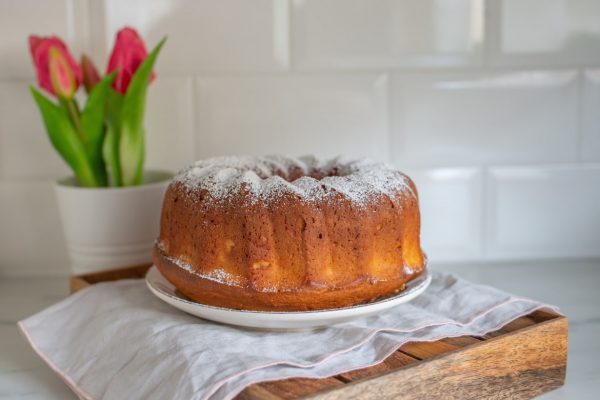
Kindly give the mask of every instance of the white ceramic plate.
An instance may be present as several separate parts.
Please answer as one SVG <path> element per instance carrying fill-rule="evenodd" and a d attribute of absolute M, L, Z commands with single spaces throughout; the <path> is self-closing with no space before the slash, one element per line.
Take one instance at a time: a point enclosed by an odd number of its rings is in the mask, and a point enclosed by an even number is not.
<path fill-rule="evenodd" d="M 431 276 L 428 271 L 412 281 L 408 283 L 405 290 L 394 296 L 370 303 L 350 307 L 313 311 L 279 312 L 251 311 L 223 308 L 196 303 L 184 297 L 176 291 L 173 285 L 164 278 L 157 268 L 152 266 L 146 276 L 146 282 L 152 293 L 165 302 L 183 311 L 201 318 L 226 324 L 263 329 L 305 329 L 333 325 L 357 318 L 376 314 L 411 300 L 425 291 L 431 281 Z"/>

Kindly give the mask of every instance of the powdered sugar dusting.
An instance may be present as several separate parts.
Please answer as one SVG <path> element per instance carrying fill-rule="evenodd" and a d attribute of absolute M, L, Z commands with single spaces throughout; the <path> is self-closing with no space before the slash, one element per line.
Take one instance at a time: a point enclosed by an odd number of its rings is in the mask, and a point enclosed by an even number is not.
<path fill-rule="evenodd" d="M 329 159 L 319 159 L 313 156 L 306 156 L 298 158 L 277 155 L 260 157 L 243 156 L 239 157 L 220 157 L 202 160 L 183 170 L 176 176 L 175 181 L 181 183 L 192 190 L 204 188 L 215 201 L 225 200 L 240 193 L 245 193 L 249 201 L 273 201 L 290 194 L 297 196 L 307 201 L 318 202 L 325 201 L 339 193 L 358 205 L 364 205 L 383 194 L 393 199 L 400 192 L 415 196 L 407 181 L 407 177 L 388 164 L 374 162 L 367 159 L 348 161 L 339 158 Z M 320 175 L 323 179 L 316 179 Z M 291 176 L 296 179 L 290 181 Z"/>
<path fill-rule="evenodd" d="M 240 281 L 234 276 L 221 268 L 216 268 L 209 273 L 204 274 L 199 272 L 195 270 L 189 265 L 185 263 L 179 259 L 166 256 L 163 256 L 168 259 L 168 260 L 189 273 L 201 278 L 213 281 L 224 285 L 231 286 L 242 287 Z"/>

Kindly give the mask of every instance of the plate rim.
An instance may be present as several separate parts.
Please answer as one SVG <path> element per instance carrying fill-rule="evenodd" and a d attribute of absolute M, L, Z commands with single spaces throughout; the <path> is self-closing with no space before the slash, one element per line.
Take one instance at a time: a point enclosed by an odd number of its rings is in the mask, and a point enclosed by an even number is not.
<path fill-rule="evenodd" d="M 157 267 L 153 264 L 149 269 L 145 276 L 145 282 L 151 292 L 160 298 L 158 292 L 162 295 L 168 297 L 176 302 L 185 303 L 194 307 L 232 314 L 253 315 L 294 316 L 317 315 L 321 316 L 331 313 L 335 314 L 346 311 L 358 310 L 385 305 L 387 303 L 399 300 L 405 297 L 413 296 L 409 301 L 421 294 L 428 288 L 432 280 L 432 275 L 427 266 L 422 274 L 413 280 L 407 283 L 407 288 L 392 296 L 381 299 L 371 302 L 350 306 L 318 310 L 294 311 L 273 311 L 245 310 L 214 306 L 196 302 L 192 300 L 180 297 L 164 291 L 159 287 L 154 286 L 150 281 L 151 274 L 156 274 L 175 290 L 174 286 L 164 277 Z"/>

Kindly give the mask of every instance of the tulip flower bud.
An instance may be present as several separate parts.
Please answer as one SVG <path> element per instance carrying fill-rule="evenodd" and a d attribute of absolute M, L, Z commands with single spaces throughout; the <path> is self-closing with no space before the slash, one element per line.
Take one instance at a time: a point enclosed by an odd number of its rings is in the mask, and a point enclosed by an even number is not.
<path fill-rule="evenodd" d="M 81 81 L 81 72 L 77 64 L 72 57 L 63 41 L 56 37 L 40 37 L 31 35 L 29 39 L 30 50 L 34 66 L 36 70 L 39 85 L 50 94 L 54 95 L 58 95 L 55 89 L 55 85 L 52 81 L 50 74 L 50 50 L 54 48 L 54 52 L 59 54 L 59 58 L 63 61 L 55 61 L 56 74 L 61 70 L 70 71 L 73 79 L 73 88 L 68 91 L 75 93 Z M 61 82 L 55 82 L 60 86 Z"/>
<path fill-rule="evenodd" d="M 137 32 L 133 28 L 125 27 L 117 33 L 116 40 L 109 61 L 106 72 L 108 74 L 114 71 L 118 71 L 116 77 L 113 83 L 113 88 L 117 91 L 122 94 L 126 93 L 132 78 L 139 67 L 146 58 L 148 54 L 143 41 Z M 153 72 L 149 80 L 151 81 L 156 77 Z"/>
<path fill-rule="evenodd" d="M 49 70 L 52 87 L 56 95 L 61 98 L 68 99 L 72 98 L 74 96 L 77 86 L 74 72 L 61 52 L 56 47 L 51 47 L 49 50 Z"/>
<path fill-rule="evenodd" d="M 97 70 L 91 59 L 87 55 L 82 55 L 80 64 L 82 72 L 83 78 L 83 84 L 85 88 L 87 93 L 90 93 L 93 88 L 101 79 Z"/>

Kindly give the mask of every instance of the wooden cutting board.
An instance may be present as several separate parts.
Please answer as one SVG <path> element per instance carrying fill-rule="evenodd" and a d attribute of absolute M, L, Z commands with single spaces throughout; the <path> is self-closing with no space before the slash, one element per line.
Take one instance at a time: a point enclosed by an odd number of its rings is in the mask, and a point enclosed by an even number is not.
<path fill-rule="evenodd" d="M 405 344 L 380 364 L 373 366 L 322 379 L 289 379 L 251 385 L 241 392 L 235 399 L 244 400 L 317 399 L 322 400 L 373 399 L 529 399 L 562 386 L 565 379 L 568 336 L 568 323 L 566 317 L 543 311 L 539 311 L 518 319 L 498 330 L 482 337 L 467 336 L 444 339 L 433 342 L 416 342 Z M 143 278 L 150 265 L 134 267 L 81 276 L 73 276 L 70 281 L 71 293 L 95 283 L 130 278 Z"/>

